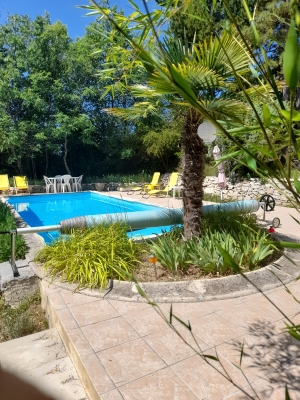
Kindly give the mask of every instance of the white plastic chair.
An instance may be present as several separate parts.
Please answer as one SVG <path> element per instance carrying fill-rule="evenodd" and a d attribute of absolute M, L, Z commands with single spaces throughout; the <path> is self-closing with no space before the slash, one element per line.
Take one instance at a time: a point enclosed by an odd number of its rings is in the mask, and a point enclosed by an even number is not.
<path fill-rule="evenodd" d="M 56 175 L 55 178 L 56 178 L 55 183 L 56 181 L 56 186 L 57 192 L 60 192 L 61 190 L 61 177 L 63 176 L 59 175 Z"/>
<path fill-rule="evenodd" d="M 61 178 L 61 191 L 64 192 L 65 192 L 65 187 L 70 192 L 72 191 L 70 181 L 72 177 L 70 176 L 72 175 L 63 175 Z"/>
<path fill-rule="evenodd" d="M 82 179 L 83 175 L 82 175 L 78 177 L 73 177 L 73 181 L 72 186 L 73 191 L 82 191 L 81 184 Z"/>
<path fill-rule="evenodd" d="M 45 181 L 46 187 L 46 191 L 48 194 L 50 190 L 51 193 L 51 186 L 52 188 L 54 193 L 55 190 L 54 189 L 55 181 L 52 180 L 45 176 L 43 176 Z"/>

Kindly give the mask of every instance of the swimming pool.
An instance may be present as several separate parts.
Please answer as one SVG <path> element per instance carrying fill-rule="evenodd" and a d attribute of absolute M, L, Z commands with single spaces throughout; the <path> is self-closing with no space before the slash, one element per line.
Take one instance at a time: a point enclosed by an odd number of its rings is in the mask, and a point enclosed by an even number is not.
<path fill-rule="evenodd" d="M 91 192 L 80 192 L 78 193 L 68 193 L 13 196 L 6 199 L 8 203 L 14 207 L 14 208 L 28 225 L 32 227 L 54 225 L 59 224 L 61 220 L 82 216 L 99 214 L 122 213 L 129 213 L 139 211 L 147 211 L 160 210 L 162 208 L 133 201 L 128 201 Z M 153 234 L 158 234 L 163 231 L 169 231 L 171 227 L 168 226 L 153 228 L 147 228 L 132 232 L 128 232 L 128 236 L 132 237 L 147 236 Z M 59 231 L 45 233 L 38 233 L 44 238 L 45 242 L 50 242 L 59 236 Z"/>

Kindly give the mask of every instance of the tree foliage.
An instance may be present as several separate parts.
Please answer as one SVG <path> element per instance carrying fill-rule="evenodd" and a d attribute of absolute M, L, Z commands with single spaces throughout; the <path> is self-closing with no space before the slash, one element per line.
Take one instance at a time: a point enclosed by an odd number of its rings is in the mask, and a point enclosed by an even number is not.
<path fill-rule="evenodd" d="M 121 93 L 116 85 L 113 96 L 107 92 L 107 86 L 112 84 L 112 78 L 100 79 L 98 73 L 107 69 L 106 54 L 111 46 L 126 47 L 125 39 L 120 35 L 113 33 L 108 22 L 101 20 L 91 23 L 82 37 L 74 41 L 69 37 L 66 26 L 59 22 L 51 23 L 49 14 L 31 20 L 28 16 L 14 15 L 10 16 L 5 24 L 0 24 L 0 171 L 13 174 L 25 174 L 32 178 L 40 178 L 44 175 L 53 175 L 66 172 L 78 175 L 101 176 L 108 173 L 129 173 L 145 170 L 165 169 L 159 157 L 147 157 L 142 137 L 147 130 L 139 124 L 118 120 L 103 112 L 104 108 L 132 106 L 133 100 L 132 95 L 126 91 Z M 129 83 L 142 82 L 142 76 L 138 74 Z M 139 159 L 136 166 L 132 161 Z M 118 71 L 113 79 L 118 79 Z M 162 122 L 156 122 L 157 127 Z"/>

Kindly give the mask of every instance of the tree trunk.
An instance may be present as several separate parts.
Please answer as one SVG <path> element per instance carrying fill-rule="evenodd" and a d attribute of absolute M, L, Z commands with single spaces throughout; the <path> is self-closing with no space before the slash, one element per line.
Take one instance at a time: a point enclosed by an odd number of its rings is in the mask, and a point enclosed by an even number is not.
<path fill-rule="evenodd" d="M 65 149 L 64 153 L 64 157 L 63 158 L 65 167 L 68 174 L 71 175 L 71 172 L 67 163 L 67 151 L 68 153 L 67 146 L 67 136 L 65 136 L 64 151 Z"/>
<path fill-rule="evenodd" d="M 22 176 L 23 174 L 22 159 L 17 157 L 17 156 L 15 152 L 15 149 L 12 145 L 11 150 L 13 155 L 17 163 L 18 173 Z"/>
<path fill-rule="evenodd" d="M 204 178 L 205 156 L 206 150 L 203 142 L 198 135 L 197 132 L 200 120 L 200 115 L 193 110 L 187 113 L 182 141 L 183 159 L 183 211 L 184 237 L 188 239 L 195 235 L 199 235 L 201 230 L 202 200 L 203 202 L 203 184 Z"/>

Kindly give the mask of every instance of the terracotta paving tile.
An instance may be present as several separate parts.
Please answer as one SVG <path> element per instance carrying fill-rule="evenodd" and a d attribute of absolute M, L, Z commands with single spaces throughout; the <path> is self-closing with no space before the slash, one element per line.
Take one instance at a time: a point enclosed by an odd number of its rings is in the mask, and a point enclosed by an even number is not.
<path fill-rule="evenodd" d="M 59 292 L 52 292 L 47 295 L 48 297 L 48 301 L 50 301 L 55 309 L 57 310 L 66 308 L 67 306 L 63 299 L 62 298 Z"/>
<path fill-rule="evenodd" d="M 151 307 L 148 303 L 138 302 L 130 302 L 114 300 L 108 300 L 111 305 L 117 310 L 120 315 L 128 314 L 137 312 L 138 311 L 146 309 L 150 309 Z"/>
<path fill-rule="evenodd" d="M 259 296 L 253 299 L 247 301 L 247 304 L 251 307 L 255 308 L 256 309 L 260 312 L 261 311 L 266 314 L 270 313 L 275 315 L 277 319 L 283 318 L 283 316 L 281 312 L 277 310 L 275 306 L 266 298 L 262 295 Z"/>
<path fill-rule="evenodd" d="M 57 314 L 62 324 L 65 328 L 67 330 L 78 328 L 78 324 L 69 310 L 70 309 L 64 308 L 66 309 L 61 309 L 56 311 Z"/>
<path fill-rule="evenodd" d="M 137 379 L 161 369 L 165 367 L 166 365 L 152 349 L 145 343 L 143 339 L 138 339 L 97 353 L 98 356 L 108 373 L 116 385 L 119 386 L 127 383 L 133 380 Z"/>
<path fill-rule="evenodd" d="M 141 310 L 134 313 L 128 314 L 123 316 L 126 320 L 138 333 L 141 336 L 149 335 L 150 334 L 166 328 L 167 326 L 166 322 L 162 318 L 161 316 L 157 314 L 153 308 L 149 308 L 151 309 Z"/>
<path fill-rule="evenodd" d="M 300 304 L 295 301 L 290 294 L 288 294 L 285 290 L 282 290 L 272 293 L 268 296 L 287 316 L 291 316 L 296 314 L 300 312 Z"/>
<path fill-rule="evenodd" d="M 139 336 L 133 328 L 121 317 L 117 317 L 110 320 L 100 322 L 82 327 L 82 331 L 94 350 L 96 352 L 139 338 Z"/>
<path fill-rule="evenodd" d="M 208 302 L 197 302 L 195 303 L 172 303 L 172 313 L 181 319 L 185 322 L 189 320 L 213 313 L 214 311 L 213 307 L 210 307 Z M 164 304 L 160 306 L 166 311 L 166 312 L 169 317 L 171 304 Z"/>
<path fill-rule="evenodd" d="M 71 291 L 65 291 L 61 293 L 61 296 L 67 305 L 70 306 L 76 305 L 83 304 L 99 300 L 99 298 L 85 295 L 86 294 L 80 293 L 75 293 Z"/>
<path fill-rule="evenodd" d="M 209 304 L 207 305 L 215 311 L 228 310 L 229 310 L 233 307 L 238 304 L 241 304 L 241 298 L 237 297 L 237 298 L 226 299 L 222 300 L 215 300 L 207 302 L 205 302 L 205 304 Z"/>
<path fill-rule="evenodd" d="M 81 327 L 86 325 L 113 318 L 119 315 L 115 309 L 105 300 L 96 301 L 71 307 L 69 308 L 77 322 Z"/>
<path fill-rule="evenodd" d="M 280 400 L 285 399 L 285 386 L 287 385 L 289 392 L 290 398 L 293 400 L 300 400 L 299 360 L 298 359 L 297 365 L 292 366 L 288 365 L 280 371 L 272 373 L 265 377 L 254 382 L 254 386 L 259 392 L 263 394 L 263 398 L 274 400 Z"/>
<path fill-rule="evenodd" d="M 239 366 L 240 365 L 242 344 L 244 344 L 243 350 L 243 354 L 241 364 L 242 371 L 250 382 L 254 381 L 269 373 L 270 371 L 274 371 L 271 364 L 267 363 L 269 359 L 268 354 L 269 347 L 264 347 L 261 343 L 257 344 L 250 341 L 248 336 L 233 340 L 228 343 L 224 343 L 216 348 L 217 353 L 232 363 Z M 209 350 L 206 352 L 209 353 Z"/>
<path fill-rule="evenodd" d="M 47 282 L 44 279 L 43 281 L 42 279 L 41 284 L 46 293 L 52 293 L 61 291 L 61 288 L 53 284 L 51 284 Z"/>
<path fill-rule="evenodd" d="M 86 356 L 82 357 L 82 361 L 85 368 L 89 376 L 92 381 L 95 388 L 99 394 L 110 391 L 116 388 L 114 384 L 107 373 L 96 354 L 91 354 Z"/>
<path fill-rule="evenodd" d="M 74 345 L 78 352 L 81 356 L 85 356 L 94 352 L 92 348 L 79 327 L 76 329 L 70 330 L 68 331 L 68 335 L 71 341 Z"/>
<path fill-rule="evenodd" d="M 250 381 L 253 381 L 277 371 L 284 371 L 287 364 L 291 367 L 295 367 L 297 362 L 300 358 L 300 342 L 285 332 L 283 332 L 283 321 L 280 320 L 270 325 L 257 324 L 250 329 L 246 335 L 234 339 L 228 343 L 218 346 L 217 352 L 232 362 L 239 362 L 239 352 L 244 342 L 244 353 L 242 363 L 243 370 L 246 374 Z"/>
<path fill-rule="evenodd" d="M 191 325 L 193 333 L 209 347 L 212 347 L 228 341 L 245 333 L 244 330 L 234 325 L 224 318 L 216 313 L 214 313 L 195 319 L 191 321 Z"/>
<path fill-rule="evenodd" d="M 125 400 L 157 400 L 161 399 L 166 400 L 197 400 L 198 398 L 178 377 L 170 368 L 166 368 L 153 374 L 151 374 L 140 379 L 120 387 L 119 389 Z"/>
<path fill-rule="evenodd" d="M 168 327 L 168 328 L 144 337 L 144 339 L 163 360 L 169 365 L 170 365 L 189 357 L 195 354 L 195 351 L 186 344 L 183 341 L 172 329 Z M 197 349 L 197 345 L 193 340 L 191 334 L 185 327 L 179 325 L 175 327 L 185 340 L 192 346 Z M 203 351 L 209 347 L 199 339 L 197 341 L 199 346 Z"/>
<path fill-rule="evenodd" d="M 220 400 L 231 394 L 235 393 L 237 389 L 234 385 L 221 375 L 219 371 L 222 370 L 220 363 L 216 361 L 210 360 L 209 361 L 213 366 L 208 364 L 197 355 L 195 355 L 170 367 L 180 378 L 194 393 L 199 399 Z M 248 385 L 246 379 L 244 378 L 239 370 L 221 356 L 219 357 L 226 371 L 234 382 L 241 387 L 244 387 Z M 215 355 L 215 351 L 209 350 L 206 353 L 210 355 Z"/>
<path fill-rule="evenodd" d="M 114 389 L 114 390 L 101 394 L 101 400 L 123 400 L 124 398 L 120 393 L 118 389 Z"/>
<path fill-rule="evenodd" d="M 242 327 L 248 327 L 249 325 L 257 323 L 259 321 L 269 322 L 270 323 L 276 320 L 278 320 L 278 316 L 270 311 L 266 312 L 257 309 L 253 307 L 248 303 L 243 303 L 237 304 L 233 306 L 229 309 L 224 309 L 220 311 L 217 311 L 217 313 L 229 321 L 237 326 Z"/>

